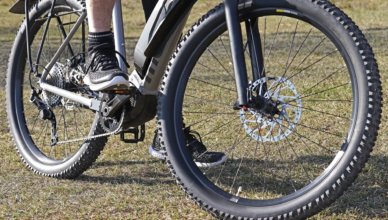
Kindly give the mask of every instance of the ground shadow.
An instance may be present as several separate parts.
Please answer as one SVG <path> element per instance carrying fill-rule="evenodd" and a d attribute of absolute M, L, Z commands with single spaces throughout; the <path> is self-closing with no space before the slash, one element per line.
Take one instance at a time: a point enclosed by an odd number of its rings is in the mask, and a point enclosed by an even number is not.
<path fill-rule="evenodd" d="M 155 169 L 150 168 L 149 165 L 156 164 L 165 165 L 164 161 L 156 160 L 151 161 L 113 161 L 97 162 L 92 165 L 91 169 L 105 168 L 109 169 L 111 167 L 116 166 L 127 167 L 131 170 L 131 167 L 138 166 L 143 166 L 139 169 L 138 167 L 126 175 L 100 176 L 93 176 L 85 174 L 80 175 L 75 181 L 88 182 L 100 183 L 121 184 L 128 184 L 137 183 L 148 186 L 164 184 L 162 185 L 170 185 L 175 184 L 171 176 L 167 171 L 167 169 L 164 170 L 167 172 L 159 171 L 155 171 Z"/>

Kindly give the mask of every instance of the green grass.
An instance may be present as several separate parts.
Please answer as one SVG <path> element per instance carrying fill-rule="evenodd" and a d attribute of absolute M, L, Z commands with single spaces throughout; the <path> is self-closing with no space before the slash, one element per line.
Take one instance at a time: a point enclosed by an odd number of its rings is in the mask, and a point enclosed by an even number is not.
<path fill-rule="evenodd" d="M 119 136 L 112 136 L 101 155 L 91 168 L 75 180 L 59 180 L 41 177 L 33 173 L 25 167 L 16 153 L 6 121 L 6 114 L 3 109 L 0 114 L 0 219 L 6 218 L 25 219 L 33 218 L 64 219 L 92 219 L 213 219 L 185 197 L 168 172 L 165 164 L 150 157 L 148 153 L 148 148 L 152 142 L 155 121 L 147 122 L 147 134 L 144 142 L 137 144 L 125 144 L 119 141 Z M 312 219 L 388 219 L 388 135 L 387 131 L 388 125 L 387 115 L 383 114 L 379 137 L 371 159 L 351 188 L 327 209 L 316 215 Z M 387 46 L 388 34 L 387 14 L 388 3 L 383 0 L 372 1 L 352 0 L 332 1 L 348 14 L 361 28 L 374 49 L 379 65 L 383 83 L 387 84 L 388 56 Z M 5 102 L 5 94 L 4 90 L 7 61 L 13 38 L 23 16 L 6 13 L 11 4 L 9 1 L 0 0 L 0 43 L 0 77 L 2 88 L 0 95 L 1 104 Z M 132 11 L 136 8 L 141 8 L 140 1 L 126 0 L 124 4 L 124 19 L 127 42 L 127 51 L 129 61 L 133 61 L 133 51 L 145 21 L 142 10 Z M 329 66 L 316 66 L 306 75 L 296 77 L 292 81 L 296 87 L 309 88 L 319 81 L 319 76 L 327 71 L 332 73 L 342 62 L 334 57 L 328 60 Z M 193 95 L 201 88 L 200 97 L 215 99 L 233 104 L 233 94 L 191 82 L 188 88 L 188 93 Z M 300 168 L 293 175 L 306 179 L 300 169 L 304 165 L 309 165 L 309 170 L 318 173 L 323 164 L 334 155 L 324 152 L 321 157 L 310 158 L 305 157 L 302 163 L 294 163 Z M 198 2 L 193 10 L 185 29 L 187 30 L 199 17 L 220 2 L 208 0 Z M 218 76 L 197 65 L 192 76 L 204 77 L 199 79 L 208 80 L 222 86 L 230 86 L 225 76 L 222 80 L 212 81 Z M 333 122 L 328 118 L 319 118 L 324 126 L 319 129 L 340 134 L 345 125 Z M 202 101 L 188 100 L 184 111 L 196 110 L 193 103 L 203 110 L 216 111 L 218 107 Z M 314 109 L 325 109 L 334 115 L 340 110 L 344 117 L 349 115 L 346 105 L 338 105 L 331 110 L 327 104 L 320 104 L 310 107 Z M 268 68 L 274 74 L 281 71 L 285 55 L 273 59 Z M 222 138 L 230 129 L 221 134 L 214 134 L 211 139 L 205 139 L 207 147 L 217 142 L 229 142 L 232 137 Z M 335 79 L 310 92 L 312 93 L 328 87 L 346 82 L 346 77 L 337 74 Z M 201 60 L 212 68 L 222 72 L 222 68 L 215 62 L 211 62 L 211 54 L 205 53 Z M 303 124 L 313 124 L 319 114 L 303 111 Z M 269 152 L 275 160 L 268 165 L 274 170 L 278 169 L 281 175 L 286 175 L 285 171 L 277 168 L 288 165 L 279 163 L 274 152 Z M 352 98 L 345 96 L 350 93 L 346 87 L 326 95 L 344 98 Z M 330 45 L 325 45 L 324 49 L 305 62 L 306 66 L 329 51 Z M 334 148 L 336 140 L 331 140 L 330 136 L 316 137 L 312 134 L 311 138 L 322 143 L 331 142 Z M 210 125 L 194 127 L 204 134 L 220 124 L 215 123 Z M 286 47 L 273 47 L 272 55 L 288 53 Z M 187 123 L 198 121 L 207 116 L 194 116 L 186 115 Z M 34 128 L 33 136 L 43 129 L 44 124 L 30 125 L 30 129 Z M 309 28 L 301 26 L 300 36 L 296 38 L 300 43 Z M 244 152 L 242 148 L 229 157 L 237 161 Z M 210 48 L 219 54 L 223 53 L 222 45 L 214 44 Z M 278 37 L 278 45 L 288 45 L 289 38 Z M 298 151 L 299 155 L 310 155 L 302 146 Z M 237 167 L 237 163 L 232 163 L 227 167 L 232 172 Z M 227 63 L 227 54 L 221 54 L 220 60 Z M 282 30 L 286 30 L 292 33 L 292 27 L 282 26 Z M 32 110 L 27 116 L 33 118 L 37 113 Z M 68 133 L 75 137 L 78 130 L 73 130 Z M 273 184 L 283 181 L 272 177 Z M 69 124 L 73 121 L 70 114 L 66 119 Z M 293 155 L 280 145 L 281 151 Z M 318 33 L 309 44 L 320 38 Z M 269 31 L 269 39 L 273 39 L 273 32 Z M 230 120 L 220 115 L 217 119 Z M 296 161 L 291 156 L 285 161 Z M 231 184 L 225 178 L 225 187 Z M 268 39 L 266 51 L 271 47 Z M 269 172 L 263 176 L 270 180 Z M 264 196 L 273 197 L 270 191 Z M 240 172 L 250 172 L 243 167 Z M 300 53 L 307 54 L 308 48 Z M 277 24 L 273 19 L 269 24 Z M 383 85 L 385 95 L 388 91 Z M 288 191 L 290 186 L 283 188 Z M 260 181 L 252 183 L 259 185 Z M 232 66 L 227 66 L 228 71 Z M 211 172 L 206 175 L 212 176 Z"/>

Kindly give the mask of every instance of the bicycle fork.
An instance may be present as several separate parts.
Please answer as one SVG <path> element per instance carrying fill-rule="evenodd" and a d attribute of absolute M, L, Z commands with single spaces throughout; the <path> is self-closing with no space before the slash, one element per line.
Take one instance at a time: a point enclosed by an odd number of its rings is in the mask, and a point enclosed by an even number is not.
<path fill-rule="evenodd" d="M 238 101 L 238 106 L 245 108 L 253 104 L 255 105 L 261 103 L 252 103 L 251 96 L 251 92 L 249 88 L 247 72 L 244 53 L 246 48 L 243 47 L 242 33 L 238 13 L 239 2 L 235 0 L 223 0 L 225 11 L 226 20 L 230 42 L 235 79 Z M 246 28 L 248 40 L 247 44 L 251 56 L 251 60 L 253 79 L 255 81 L 265 76 L 262 50 L 258 28 L 257 19 L 254 21 L 250 20 L 246 21 Z M 255 102 L 259 102 L 263 99 L 255 99 Z M 261 90 L 261 94 L 265 93 L 266 87 L 263 92 Z"/>

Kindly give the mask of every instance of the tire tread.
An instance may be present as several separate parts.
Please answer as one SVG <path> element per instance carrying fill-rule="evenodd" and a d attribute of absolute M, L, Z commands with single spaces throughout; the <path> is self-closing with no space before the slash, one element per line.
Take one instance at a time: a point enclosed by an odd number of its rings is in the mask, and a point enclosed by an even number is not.
<path fill-rule="evenodd" d="M 318 5 L 328 13 L 335 17 L 352 38 L 360 53 L 364 62 L 368 82 L 369 92 L 369 110 L 367 118 L 367 126 L 364 132 L 363 138 L 359 145 L 359 149 L 355 155 L 347 168 L 339 178 L 319 197 L 312 200 L 308 203 L 289 212 L 274 216 L 263 218 L 264 219 L 304 219 L 317 213 L 327 207 L 343 194 L 347 189 L 355 180 L 368 160 L 374 146 L 378 133 L 382 110 L 382 90 L 378 66 L 371 47 L 358 27 L 347 15 L 333 4 L 325 0 L 306 0 L 306 4 L 308 2 Z M 168 158 L 166 147 L 163 141 L 161 122 L 159 120 L 163 114 L 161 106 L 163 105 L 163 92 L 170 69 L 179 53 L 182 46 L 195 31 L 196 27 L 200 26 L 203 22 L 216 12 L 224 8 L 222 3 L 211 10 L 196 22 L 188 31 L 179 43 L 167 67 L 162 83 L 161 89 L 159 93 L 157 118 L 158 122 L 158 133 L 161 140 L 164 156 Z M 170 160 L 167 159 L 166 162 L 171 174 L 176 180 L 177 183 L 188 197 L 199 207 L 218 219 L 250 219 L 250 217 L 244 216 L 235 216 L 215 209 L 207 204 L 202 202 L 200 198 L 196 196 L 186 187 L 184 182 L 179 179 Z"/>

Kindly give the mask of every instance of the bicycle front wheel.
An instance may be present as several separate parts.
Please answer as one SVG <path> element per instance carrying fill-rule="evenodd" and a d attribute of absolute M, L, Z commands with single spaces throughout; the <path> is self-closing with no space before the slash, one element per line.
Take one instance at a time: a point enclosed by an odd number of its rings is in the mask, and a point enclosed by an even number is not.
<path fill-rule="evenodd" d="M 263 97 L 276 113 L 256 109 L 236 110 L 233 106 L 237 99 L 230 48 L 223 5 L 218 6 L 198 21 L 180 43 L 170 63 L 163 81 L 159 101 L 158 121 L 160 138 L 168 157 L 167 164 L 185 193 L 201 207 L 218 218 L 259 219 L 273 219 L 306 218 L 326 207 L 342 194 L 355 179 L 365 164 L 376 139 L 381 113 L 381 87 L 377 65 L 372 50 L 358 27 L 342 12 L 328 1 L 306 1 L 288 0 L 289 6 L 274 2 L 267 2 L 265 8 L 256 4 L 239 11 L 244 41 L 245 57 L 250 82 L 248 89 Z M 199 168 L 187 149 L 182 126 L 190 127 L 202 134 L 202 141 L 209 151 L 223 152 L 228 158 L 226 162 L 217 166 Z M 260 38 L 253 41 L 261 43 L 264 68 L 258 72 L 262 74 L 259 78 L 254 74 L 259 68 L 257 58 L 251 55 L 256 52 L 249 49 L 248 41 L 252 28 L 258 28 Z"/>

